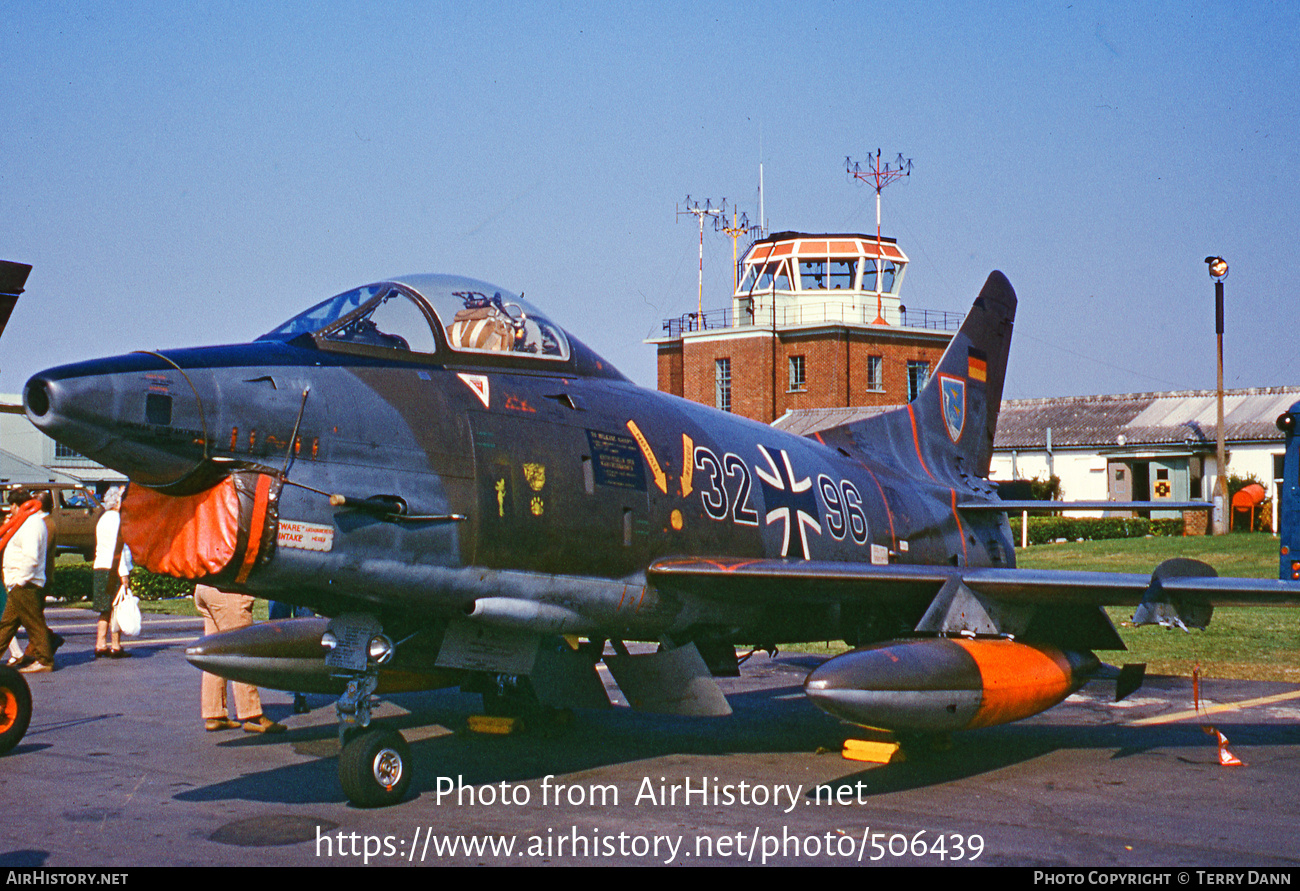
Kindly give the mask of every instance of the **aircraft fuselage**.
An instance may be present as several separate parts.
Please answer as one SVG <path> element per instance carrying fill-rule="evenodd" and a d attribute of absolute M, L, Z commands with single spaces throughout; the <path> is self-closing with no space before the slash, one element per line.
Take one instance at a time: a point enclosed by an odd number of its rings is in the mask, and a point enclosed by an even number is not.
<path fill-rule="evenodd" d="M 29 383 L 28 402 L 35 421 L 64 442 L 146 485 L 175 493 L 200 488 L 234 466 L 285 470 L 274 555 L 238 586 L 250 593 L 298 602 L 328 612 L 361 609 L 433 619 L 468 614 L 484 596 L 554 607 L 555 631 L 617 633 L 637 640 L 709 626 L 744 644 L 862 636 L 836 608 L 773 611 L 770 605 L 667 598 L 645 584 L 644 569 L 658 558 L 678 555 L 966 566 L 1014 561 L 1004 518 L 959 518 L 954 505 L 979 493 L 903 471 L 918 459 L 885 442 L 878 456 L 798 436 L 631 384 L 611 370 L 593 375 L 362 357 L 277 341 L 247 345 L 137 354 L 50 370 Z M 325 494 L 401 500 L 403 516 L 333 506 Z"/>

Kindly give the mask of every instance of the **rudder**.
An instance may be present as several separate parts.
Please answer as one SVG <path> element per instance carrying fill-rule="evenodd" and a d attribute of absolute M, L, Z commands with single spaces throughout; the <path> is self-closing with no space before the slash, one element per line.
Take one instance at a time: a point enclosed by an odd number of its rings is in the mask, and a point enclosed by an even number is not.
<path fill-rule="evenodd" d="M 950 466 L 943 458 L 955 459 L 964 471 L 987 478 L 991 462 L 994 438 L 1005 378 L 1017 299 L 1011 284 L 999 270 L 990 274 L 957 334 L 953 338 L 923 390 L 908 408 L 912 414 L 920 443 L 929 463 L 936 467 Z"/>

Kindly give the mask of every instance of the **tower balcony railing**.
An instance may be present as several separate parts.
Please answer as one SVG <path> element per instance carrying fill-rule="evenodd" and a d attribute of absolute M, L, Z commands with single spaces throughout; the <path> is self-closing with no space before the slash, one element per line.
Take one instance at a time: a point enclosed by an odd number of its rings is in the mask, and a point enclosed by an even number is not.
<path fill-rule="evenodd" d="M 935 331 L 957 331 L 963 320 L 962 313 L 889 305 L 879 308 L 873 299 L 862 303 L 836 302 L 811 303 L 801 302 L 787 305 L 759 304 L 751 310 L 744 308 L 738 311 L 731 308 L 712 310 L 702 313 L 690 312 L 663 322 L 663 328 L 668 338 L 677 338 L 686 333 L 744 328 L 763 328 L 834 324 L 928 330 Z"/>

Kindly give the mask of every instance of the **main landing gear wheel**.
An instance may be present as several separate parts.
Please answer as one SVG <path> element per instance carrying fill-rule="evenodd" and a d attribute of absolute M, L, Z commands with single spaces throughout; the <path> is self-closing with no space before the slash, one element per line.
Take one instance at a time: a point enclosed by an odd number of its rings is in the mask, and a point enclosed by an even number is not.
<path fill-rule="evenodd" d="M 0 755 L 6 753 L 15 747 L 24 735 L 29 725 L 32 711 L 32 703 L 30 690 L 24 677 L 17 671 L 6 666 L 0 666 Z"/>
<path fill-rule="evenodd" d="M 393 730 L 375 728 L 360 731 L 343 746 L 339 761 L 339 775 L 343 790 L 350 802 L 359 807 L 381 807 L 398 803 L 403 799 L 409 787 L 412 777 L 409 747 L 401 734 Z"/>

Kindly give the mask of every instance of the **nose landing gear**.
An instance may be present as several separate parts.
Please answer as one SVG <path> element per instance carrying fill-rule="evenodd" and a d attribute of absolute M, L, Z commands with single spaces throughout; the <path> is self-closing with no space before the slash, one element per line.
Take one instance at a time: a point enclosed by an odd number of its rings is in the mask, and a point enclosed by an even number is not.
<path fill-rule="evenodd" d="M 380 666 L 391 660 L 394 647 L 382 633 L 382 627 L 375 617 L 362 614 L 344 614 L 331 620 L 323 641 L 330 651 L 325 662 L 340 675 L 349 677 L 347 688 L 336 704 L 342 748 L 339 759 L 339 779 L 347 799 L 358 807 L 381 807 L 399 803 L 405 796 L 412 780 L 412 767 L 409 747 L 399 732 L 390 728 L 371 727 L 371 696 L 377 687 Z"/>

